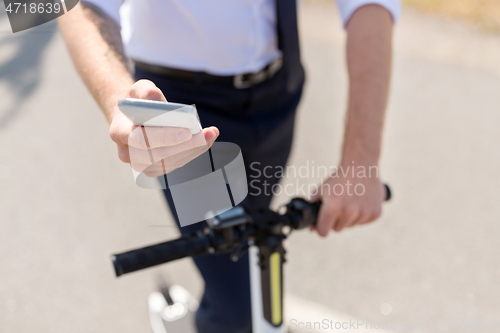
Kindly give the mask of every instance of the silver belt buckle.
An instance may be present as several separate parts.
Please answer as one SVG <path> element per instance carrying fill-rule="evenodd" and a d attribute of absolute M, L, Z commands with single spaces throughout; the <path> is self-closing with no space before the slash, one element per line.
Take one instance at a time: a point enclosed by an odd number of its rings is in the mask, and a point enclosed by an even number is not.
<path fill-rule="evenodd" d="M 239 75 L 235 75 L 233 79 L 233 83 L 234 87 L 238 89 L 243 89 L 248 88 L 253 85 L 252 80 L 252 76 L 247 80 L 243 80 L 244 74 L 237 74 Z"/>
<path fill-rule="evenodd" d="M 283 64 L 283 58 L 279 57 L 271 63 L 269 65 L 266 69 L 260 71 L 259 73 L 251 74 L 247 80 L 244 80 L 244 74 L 239 74 L 234 76 L 233 80 L 233 84 L 235 88 L 239 89 L 243 89 L 251 87 L 251 86 L 262 82 L 274 76 L 274 74 L 280 70 Z"/>

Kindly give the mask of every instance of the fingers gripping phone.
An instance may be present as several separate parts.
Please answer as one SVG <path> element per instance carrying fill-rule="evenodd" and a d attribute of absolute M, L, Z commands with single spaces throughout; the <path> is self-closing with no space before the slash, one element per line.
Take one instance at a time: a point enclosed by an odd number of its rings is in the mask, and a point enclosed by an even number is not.
<path fill-rule="evenodd" d="M 118 100 L 118 107 L 123 114 L 132 121 L 135 125 L 139 125 L 155 127 L 180 127 L 189 129 L 193 135 L 199 133 L 202 129 L 197 112 L 196 107 L 192 105 L 165 102 L 148 100 L 131 98 L 127 98 Z"/>

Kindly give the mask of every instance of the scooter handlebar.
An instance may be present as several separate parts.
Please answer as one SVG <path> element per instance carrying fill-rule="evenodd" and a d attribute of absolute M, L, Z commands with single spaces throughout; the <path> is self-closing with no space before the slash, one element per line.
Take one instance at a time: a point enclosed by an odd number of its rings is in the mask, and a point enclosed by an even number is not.
<path fill-rule="evenodd" d="M 112 255 L 112 260 L 116 276 L 118 276 L 157 265 L 189 256 L 193 256 L 206 253 L 210 246 L 208 238 L 202 234 L 194 236 L 182 237 L 178 239 L 142 248 L 129 251 L 124 253 Z"/>
<path fill-rule="evenodd" d="M 178 239 L 138 249 L 133 250 L 119 254 L 112 255 L 112 260 L 116 276 L 118 276 L 147 268 L 157 265 L 186 257 L 204 254 L 208 252 L 211 246 L 210 241 L 208 236 L 200 232 L 200 233 L 182 237 Z M 322 202 L 316 202 L 311 204 L 314 211 L 311 216 L 303 221 L 305 223 L 298 223 L 293 227 L 296 229 L 301 229 L 315 223 L 315 219 Z M 386 196 L 385 201 L 390 200 L 392 195 L 388 185 L 384 185 L 386 190 Z M 302 198 L 298 200 L 307 203 Z"/>

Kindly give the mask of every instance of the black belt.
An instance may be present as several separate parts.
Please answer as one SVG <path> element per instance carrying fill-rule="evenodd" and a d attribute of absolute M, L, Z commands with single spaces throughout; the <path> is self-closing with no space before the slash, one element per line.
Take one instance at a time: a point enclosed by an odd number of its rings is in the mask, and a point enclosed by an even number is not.
<path fill-rule="evenodd" d="M 203 72 L 196 72 L 148 64 L 140 61 L 134 61 L 137 68 L 155 74 L 171 78 L 200 83 L 207 83 L 231 85 L 238 89 L 248 88 L 271 78 L 277 72 L 281 69 L 283 62 L 281 56 L 265 67 L 260 71 L 256 73 L 248 73 L 229 76 L 219 76 L 210 74 Z"/>

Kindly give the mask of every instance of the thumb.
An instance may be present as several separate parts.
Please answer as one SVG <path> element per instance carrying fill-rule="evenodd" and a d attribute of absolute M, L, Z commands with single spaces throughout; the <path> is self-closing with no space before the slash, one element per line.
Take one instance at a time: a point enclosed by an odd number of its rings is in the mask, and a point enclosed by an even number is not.
<path fill-rule="evenodd" d="M 316 188 L 312 190 L 310 194 L 310 198 L 309 201 L 311 202 L 315 202 L 320 200 L 322 196 L 322 190 L 321 192 L 322 183 L 320 186 L 319 184 L 314 187 Z"/>

